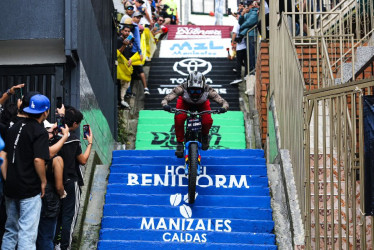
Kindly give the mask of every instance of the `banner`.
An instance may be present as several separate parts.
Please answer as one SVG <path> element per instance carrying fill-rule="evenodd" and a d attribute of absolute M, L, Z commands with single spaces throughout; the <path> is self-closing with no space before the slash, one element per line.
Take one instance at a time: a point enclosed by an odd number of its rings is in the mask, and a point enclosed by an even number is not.
<path fill-rule="evenodd" d="M 364 155 L 365 161 L 364 165 L 365 175 L 365 214 L 369 216 L 374 215 L 374 156 L 373 158 L 374 152 L 374 96 L 363 96 L 363 109 L 364 131 Z"/>
<path fill-rule="evenodd" d="M 227 53 L 226 48 L 231 45 L 231 41 L 228 37 L 227 39 L 221 39 L 217 40 L 211 39 L 201 40 L 197 39 L 193 40 L 180 40 L 182 41 L 174 40 L 162 40 L 160 50 L 160 58 L 182 58 L 199 57 L 208 58 L 227 57 Z"/>
<path fill-rule="evenodd" d="M 168 30 L 168 40 L 178 40 L 201 39 L 214 39 L 231 38 L 231 32 L 234 26 L 222 26 L 224 25 L 216 26 L 206 26 L 186 25 L 167 25 Z"/>
<path fill-rule="evenodd" d="M 128 60 L 123 56 L 119 50 L 117 50 L 117 79 L 123 80 L 128 82 L 131 81 L 131 76 L 133 72 L 133 68 L 132 65 L 128 66 Z"/>

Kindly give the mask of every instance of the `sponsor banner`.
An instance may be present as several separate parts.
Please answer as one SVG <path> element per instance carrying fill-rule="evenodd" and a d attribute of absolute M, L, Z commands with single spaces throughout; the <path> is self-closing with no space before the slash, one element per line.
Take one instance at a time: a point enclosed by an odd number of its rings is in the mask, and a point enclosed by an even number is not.
<path fill-rule="evenodd" d="M 187 58 L 185 59 L 181 59 L 177 61 L 173 64 L 169 64 L 164 66 L 168 73 L 165 77 L 167 79 L 151 79 L 149 80 L 152 86 L 157 89 L 158 95 L 163 98 L 164 96 L 168 94 L 177 86 L 185 82 L 190 72 L 196 71 L 200 72 L 206 76 L 206 83 L 213 87 L 219 94 L 224 96 L 228 93 L 227 86 L 223 85 L 221 81 L 219 83 L 220 77 L 219 71 L 223 69 L 215 66 L 210 60 L 198 58 Z"/>
<path fill-rule="evenodd" d="M 174 25 L 168 25 L 168 40 L 178 40 L 201 39 L 215 39 L 230 38 L 231 36 L 230 34 L 234 26 L 200 26 L 182 25 L 178 26 Z"/>
<path fill-rule="evenodd" d="M 208 58 L 227 57 L 227 53 L 226 48 L 230 46 L 231 41 L 230 38 L 220 39 L 221 40 L 208 39 L 202 40 L 198 39 L 188 40 L 162 40 L 160 50 L 160 58 L 178 58 L 203 57 Z"/>

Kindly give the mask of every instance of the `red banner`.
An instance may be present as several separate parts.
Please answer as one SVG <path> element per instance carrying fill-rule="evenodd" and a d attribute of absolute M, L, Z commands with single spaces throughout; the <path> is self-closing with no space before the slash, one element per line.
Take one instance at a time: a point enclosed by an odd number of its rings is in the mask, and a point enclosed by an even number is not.
<path fill-rule="evenodd" d="M 232 30 L 233 26 L 206 26 L 186 25 L 168 25 L 168 40 L 177 40 L 200 39 L 214 39 L 231 38 L 230 34 Z"/>

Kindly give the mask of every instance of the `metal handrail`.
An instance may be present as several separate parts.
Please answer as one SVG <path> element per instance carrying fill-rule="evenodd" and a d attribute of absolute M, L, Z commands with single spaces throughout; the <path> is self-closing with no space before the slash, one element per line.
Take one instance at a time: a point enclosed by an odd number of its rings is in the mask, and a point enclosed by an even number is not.
<path fill-rule="evenodd" d="M 328 66 L 329 74 L 331 82 L 332 80 L 333 82 L 334 78 L 331 65 L 330 60 L 328 56 L 329 53 L 328 52 L 325 39 L 326 38 L 322 37 L 322 44 L 323 52 L 325 53 L 325 57 L 324 57 Z"/>
<path fill-rule="evenodd" d="M 352 48 L 350 48 L 347 52 L 343 54 L 343 58 L 344 57 L 350 53 L 352 52 L 352 50 L 358 47 L 359 47 L 359 45 L 373 33 L 374 33 L 374 29 L 372 30 L 368 33 L 361 39 L 352 46 Z M 335 66 L 341 59 L 340 57 L 332 66 Z M 351 35 L 353 40 L 353 34 L 349 35 L 350 37 Z"/>
<path fill-rule="evenodd" d="M 342 9 L 338 10 L 336 10 L 336 13 L 338 13 L 344 16 L 345 13 L 349 11 L 350 10 L 346 10 L 349 6 L 351 10 L 352 9 L 355 7 L 356 0 L 352 0 L 352 1 L 345 5 Z M 336 20 L 336 16 L 334 16 L 330 19 L 328 19 L 326 23 L 324 23 L 320 29 L 320 30 L 324 31 L 325 26 L 327 26 L 332 23 L 332 22 Z M 320 22 L 322 22 L 331 15 L 324 15 L 323 16 Z M 343 1 L 338 5 L 331 11 L 335 11 L 336 7 L 341 6 L 339 5 L 342 4 L 346 1 Z M 351 6 L 353 2 L 353 4 L 355 5 Z M 323 14 L 327 13 L 325 12 L 323 12 Z"/>
<path fill-rule="evenodd" d="M 247 31 L 246 35 L 246 39 L 247 55 L 247 70 L 248 74 L 250 74 L 254 72 L 255 72 L 256 68 L 254 68 L 250 73 L 249 69 L 250 70 L 249 66 L 250 68 L 250 61 L 249 44 L 249 32 L 251 32 L 253 30 L 257 30 L 257 24 L 255 25 Z M 255 63 L 256 61 L 257 56 L 258 48 L 255 48 Z M 257 46 L 257 40 L 256 38 L 255 43 Z"/>

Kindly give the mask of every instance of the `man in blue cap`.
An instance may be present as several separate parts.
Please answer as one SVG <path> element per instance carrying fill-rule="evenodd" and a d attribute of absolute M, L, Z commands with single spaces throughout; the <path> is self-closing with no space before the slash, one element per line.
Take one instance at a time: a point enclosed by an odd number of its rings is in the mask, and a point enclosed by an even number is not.
<path fill-rule="evenodd" d="M 36 242 L 41 208 L 41 198 L 44 194 L 46 184 L 45 161 L 49 159 L 49 153 L 48 134 L 42 123 L 49 116 L 50 102 L 46 96 L 38 94 L 31 97 L 29 106 L 23 109 L 28 118 L 18 122 L 11 127 L 6 134 L 4 151 L 0 155 L 4 160 L 1 169 L 5 182 L 4 188 L 7 217 L 2 245 L 2 249 L 15 249 L 18 244 L 18 249 L 36 249 L 35 242 Z"/>

